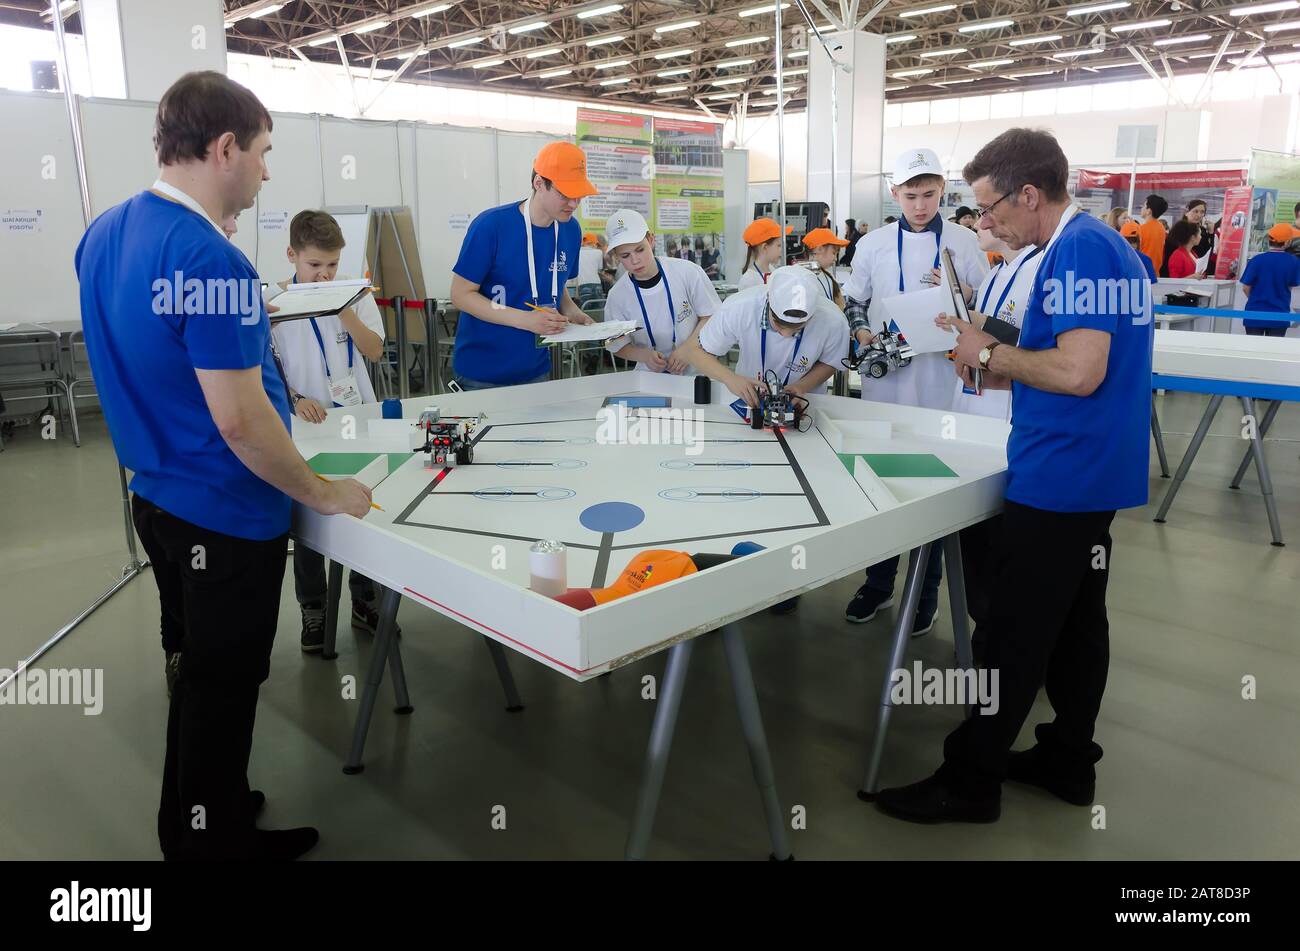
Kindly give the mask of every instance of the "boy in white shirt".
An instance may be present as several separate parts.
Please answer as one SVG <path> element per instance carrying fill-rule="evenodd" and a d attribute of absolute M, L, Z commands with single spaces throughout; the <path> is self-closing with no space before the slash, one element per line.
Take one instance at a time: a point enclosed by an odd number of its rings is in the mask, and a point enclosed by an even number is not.
<path fill-rule="evenodd" d="M 272 345 L 283 371 L 295 415 L 308 422 L 322 423 L 330 409 L 376 402 L 365 360 L 378 361 L 384 350 L 384 325 L 374 298 L 369 293 L 339 315 L 287 321 L 272 326 Z M 323 211 L 303 210 L 292 219 L 287 257 L 296 270 L 293 278 L 279 283 L 280 290 L 290 284 L 340 279 L 336 271 L 345 242 L 337 220 Z M 301 649 L 305 652 L 318 652 L 323 648 L 326 592 L 327 587 L 323 556 L 297 541 L 294 546 L 295 589 L 302 613 Z M 378 623 L 373 582 L 354 570 L 349 576 L 353 626 L 374 633 Z"/>
<path fill-rule="evenodd" d="M 605 321 L 633 320 L 641 325 L 635 332 L 609 341 L 608 350 L 626 360 L 636 360 L 638 370 L 679 374 L 689 367 L 685 346 L 722 306 L 716 292 L 702 268 L 695 263 L 678 258 L 659 258 L 654 255 L 655 238 L 643 216 L 631 209 L 622 209 L 611 215 L 607 222 L 606 239 L 614 257 L 627 271 L 613 286 L 606 300 Z"/>
<path fill-rule="evenodd" d="M 765 286 L 756 286 L 734 294 L 723 302 L 719 311 L 686 346 L 686 358 L 697 371 L 721 383 L 752 408 L 758 405 L 756 384 L 771 370 L 789 391 L 801 396 L 820 390 L 849 352 L 848 326 L 842 313 L 828 300 L 807 268 L 787 265 L 772 272 Z M 718 360 L 738 344 L 741 356 L 734 372 Z"/>

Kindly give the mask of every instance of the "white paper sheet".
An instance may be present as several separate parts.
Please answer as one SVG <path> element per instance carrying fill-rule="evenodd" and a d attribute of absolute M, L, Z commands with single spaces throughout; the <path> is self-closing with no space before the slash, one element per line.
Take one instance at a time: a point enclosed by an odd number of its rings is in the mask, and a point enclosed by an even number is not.
<path fill-rule="evenodd" d="M 593 341 L 604 341 L 611 338 L 622 336 L 635 330 L 638 325 L 636 321 L 619 321 L 595 322 L 589 325 L 571 324 L 561 333 L 542 337 L 542 345 L 575 343 Z"/>
<path fill-rule="evenodd" d="M 269 316 L 274 323 L 287 318 L 334 312 L 346 305 L 357 293 L 358 289 L 369 286 L 369 281 L 363 278 L 335 281 L 291 284 L 271 299 L 279 310 Z"/>
<path fill-rule="evenodd" d="M 880 301 L 884 311 L 886 324 L 891 321 L 896 324 L 915 353 L 947 352 L 956 344 L 956 333 L 934 325 L 935 318 L 941 313 L 953 311 L 952 297 L 946 285 L 884 298 Z"/>

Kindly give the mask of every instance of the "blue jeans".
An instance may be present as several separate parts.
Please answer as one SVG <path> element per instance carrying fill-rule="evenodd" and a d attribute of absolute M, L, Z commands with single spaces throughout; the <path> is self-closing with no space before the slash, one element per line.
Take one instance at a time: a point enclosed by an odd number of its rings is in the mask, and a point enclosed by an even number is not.
<path fill-rule="evenodd" d="M 933 543 L 927 564 L 917 610 L 921 616 L 930 616 L 938 609 L 938 591 L 943 569 L 943 551 L 942 540 L 937 540 Z M 901 556 L 895 556 L 867 569 L 865 587 L 884 594 L 892 595 Z"/>
<path fill-rule="evenodd" d="M 514 383 L 494 383 L 471 380 L 454 373 L 454 381 L 461 389 L 466 391 L 487 389 L 518 385 L 546 382 L 550 380 L 550 373 L 549 371 L 535 378 Z"/>

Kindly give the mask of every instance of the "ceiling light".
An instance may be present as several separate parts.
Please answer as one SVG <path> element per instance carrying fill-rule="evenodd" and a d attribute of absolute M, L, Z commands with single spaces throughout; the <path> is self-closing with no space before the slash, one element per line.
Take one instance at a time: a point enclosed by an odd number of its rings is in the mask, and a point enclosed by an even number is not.
<path fill-rule="evenodd" d="M 622 59 L 613 61 L 591 64 L 596 69 L 601 70 L 620 67 L 630 65 L 631 59 Z"/>
<path fill-rule="evenodd" d="M 808 50 L 794 50 L 787 53 L 787 58 L 800 58 L 808 56 Z"/>
<path fill-rule="evenodd" d="M 543 79 L 557 78 L 557 77 L 571 74 L 574 70 L 571 68 L 566 68 L 562 69 L 552 70 L 538 74 L 538 78 Z"/>
<path fill-rule="evenodd" d="M 743 77 L 711 81 L 710 85 L 717 86 L 722 86 L 733 85 L 743 83 L 748 81 L 748 79 Z"/>
<path fill-rule="evenodd" d="M 684 55 L 690 55 L 694 53 L 694 49 L 677 49 L 677 50 L 662 52 L 654 54 L 654 58 L 661 60 Z"/>
<path fill-rule="evenodd" d="M 483 37 L 473 37 L 455 41 L 448 44 L 448 48 L 458 48 L 482 42 Z"/>
<path fill-rule="evenodd" d="M 614 36 L 599 38 L 591 40 L 586 43 L 587 47 L 595 47 L 614 43 L 622 41 L 626 39 L 625 35 Z"/>
<path fill-rule="evenodd" d="M 1271 2 L 1235 8 L 1229 11 L 1230 15 L 1238 17 L 1256 14 L 1274 12 L 1295 9 L 1300 7 L 1300 3 L 1295 0 L 1284 0 L 1284 2 Z"/>
<path fill-rule="evenodd" d="M 1016 47 L 1047 42 L 1053 42 L 1061 40 L 1063 36 L 1059 34 L 1053 34 L 1033 37 L 1009 40 L 1008 45 Z"/>
<path fill-rule="evenodd" d="M 701 25 L 699 20 L 688 20 L 662 26 L 655 28 L 654 32 L 657 34 L 663 34 L 691 28 Z"/>
<path fill-rule="evenodd" d="M 747 9 L 739 12 L 739 17 L 747 17 L 759 15 L 766 13 L 774 13 L 778 5 L 774 3 L 769 5 Z M 783 10 L 788 8 L 792 5 L 788 3 L 781 3 L 780 6 Z"/>
<path fill-rule="evenodd" d="M 946 86 L 956 84 L 961 84 L 974 82 L 975 78 L 965 78 L 963 79 L 957 79 L 938 82 L 933 83 L 933 85 L 942 86 Z"/>
<path fill-rule="evenodd" d="M 1112 33 L 1122 33 L 1168 26 L 1172 24 L 1172 21 L 1168 19 L 1158 19 L 1142 22 L 1114 25 L 1109 28 Z"/>
<path fill-rule="evenodd" d="M 563 52 L 562 48 L 556 47 L 530 51 L 525 54 L 526 58 L 533 59 L 557 54 Z"/>
<path fill-rule="evenodd" d="M 390 21 L 384 20 L 364 25 L 347 31 L 355 35 L 365 34 L 388 26 Z"/>
<path fill-rule="evenodd" d="M 770 38 L 765 36 L 755 36 L 728 41 L 725 46 L 729 48 L 758 43 L 768 42 Z"/>
<path fill-rule="evenodd" d="M 1041 71 L 1021 72 L 1013 74 L 1008 74 L 1008 78 L 1016 79 L 1034 77 L 1054 74 L 1056 70 L 1043 70 Z"/>
<path fill-rule="evenodd" d="M 655 94 L 660 95 L 668 93 L 683 91 L 687 89 L 688 85 L 675 85 L 673 86 L 661 87 L 654 90 Z"/>
<path fill-rule="evenodd" d="M 957 4 L 951 3 L 920 9 L 900 12 L 897 16 L 904 17 L 914 17 L 923 16 L 935 13 L 946 12 L 957 8 Z"/>
<path fill-rule="evenodd" d="M 1098 48 L 1084 48 L 1079 49 L 1050 54 L 1051 58 L 1061 59 L 1098 54 L 1106 51 Z"/>
<path fill-rule="evenodd" d="M 1267 25 L 1263 27 L 1264 32 L 1276 32 L 1300 28 L 1300 20 L 1296 20 L 1280 23 Z"/>
<path fill-rule="evenodd" d="M 806 74 L 808 70 L 805 68 L 798 68 L 800 69 L 786 70 L 783 71 L 783 76 L 797 76 Z"/>
<path fill-rule="evenodd" d="M 592 10 L 581 12 L 576 15 L 578 19 L 583 20 L 616 12 L 624 8 L 622 4 L 615 3 Z"/>
<path fill-rule="evenodd" d="M 900 34 L 902 35 L 897 35 L 886 37 L 885 41 L 886 45 L 891 45 L 911 41 L 917 38 L 917 34 Z"/>
<path fill-rule="evenodd" d="M 660 78 L 665 78 L 673 76 L 689 74 L 695 67 L 691 67 L 681 68 L 659 72 L 655 75 Z"/>
<path fill-rule="evenodd" d="M 958 33 L 973 33 L 1004 28 L 1014 25 L 1014 20 L 1008 19 L 1003 19 L 983 23 L 964 26 L 958 28 Z"/>
<path fill-rule="evenodd" d="M 271 5 L 248 14 L 248 18 L 259 18 L 280 10 L 286 3 L 275 3 Z"/>
<path fill-rule="evenodd" d="M 1066 11 L 1066 16 L 1082 16 L 1094 13 L 1130 7 L 1131 3 L 1126 0 L 1118 0 L 1118 2 L 1109 2 L 1077 7 Z"/>
<path fill-rule="evenodd" d="M 307 45 L 314 47 L 318 47 L 334 43 L 336 37 L 334 34 L 309 41 Z"/>
<path fill-rule="evenodd" d="M 548 21 L 536 21 L 509 28 L 508 33 L 512 35 L 517 35 L 544 28 L 550 25 Z"/>
<path fill-rule="evenodd" d="M 408 13 L 398 11 L 397 15 L 401 16 L 424 17 L 449 10 L 454 5 L 449 3 L 442 3 L 432 7 Z"/>
<path fill-rule="evenodd" d="M 1153 41 L 1152 46 L 1165 46 L 1196 42 L 1202 42 L 1211 39 L 1211 35 L 1204 33 L 1192 35 L 1168 38 Z"/>
<path fill-rule="evenodd" d="M 757 60 L 750 58 L 739 59 L 715 62 L 713 65 L 719 68 L 735 68 L 752 64 Z"/>
<path fill-rule="evenodd" d="M 915 69 L 895 72 L 890 75 L 896 78 L 906 78 L 927 75 L 936 71 L 931 68 L 925 69 Z"/>
<path fill-rule="evenodd" d="M 631 82 L 636 77 L 630 76 L 626 76 L 602 81 L 598 84 L 601 86 L 609 86 L 623 84 Z"/>
<path fill-rule="evenodd" d="M 506 62 L 504 58 L 496 58 L 472 64 L 472 69 L 481 69 L 501 65 Z"/>
<path fill-rule="evenodd" d="M 942 56 L 946 56 L 959 54 L 967 52 L 966 48 L 957 47 L 943 50 L 922 51 L 918 54 L 920 58 L 930 58 Z"/>
<path fill-rule="evenodd" d="M 1000 59 L 987 60 L 966 64 L 968 68 L 977 69 L 993 68 L 997 66 L 1010 64 L 1016 61 L 1013 59 L 1006 58 Z"/>

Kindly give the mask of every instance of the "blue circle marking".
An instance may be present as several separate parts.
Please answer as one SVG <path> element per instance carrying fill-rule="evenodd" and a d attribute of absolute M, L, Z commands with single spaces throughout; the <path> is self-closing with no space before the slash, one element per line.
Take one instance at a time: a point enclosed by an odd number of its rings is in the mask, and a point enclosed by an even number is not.
<path fill-rule="evenodd" d="M 644 511 L 636 505 L 625 502 L 605 502 L 590 506 L 580 513 L 580 523 L 586 528 L 594 532 L 607 533 L 626 531 L 636 527 L 641 524 L 645 517 Z"/>

